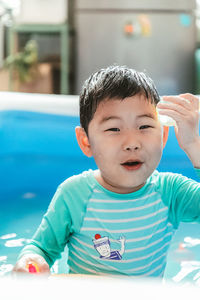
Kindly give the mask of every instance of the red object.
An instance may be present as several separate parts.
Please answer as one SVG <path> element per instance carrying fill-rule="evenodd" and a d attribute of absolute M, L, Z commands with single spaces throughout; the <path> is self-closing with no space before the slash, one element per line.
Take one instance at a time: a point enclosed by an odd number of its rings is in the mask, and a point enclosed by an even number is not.
<path fill-rule="evenodd" d="M 95 239 L 97 239 L 101 238 L 101 235 L 100 234 L 96 234 L 95 237 Z"/>
<path fill-rule="evenodd" d="M 124 30 L 126 34 L 133 34 L 134 32 L 134 28 L 133 24 L 127 24 L 124 26 Z"/>
<path fill-rule="evenodd" d="M 30 264 L 32 263 L 28 264 L 28 267 L 29 273 L 37 273 L 36 267 L 32 264 Z"/>

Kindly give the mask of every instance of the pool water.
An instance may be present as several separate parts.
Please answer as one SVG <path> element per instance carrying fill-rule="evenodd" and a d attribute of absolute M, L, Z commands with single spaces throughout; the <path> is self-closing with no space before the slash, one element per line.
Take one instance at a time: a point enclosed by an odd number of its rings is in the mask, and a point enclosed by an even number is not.
<path fill-rule="evenodd" d="M 19 192 L 14 195 L 7 196 L 5 200 L 0 214 L 1 220 L 1 224 L 5 224 L 0 229 L 0 276 L 9 275 L 11 270 L 17 259 L 18 254 L 22 248 L 29 240 L 34 233 L 41 221 L 41 219 L 47 208 L 52 195 L 32 192 L 23 193 Z M 200 285 L 200 240 L 199 236 L 200 228 L 200 224 L 186 224 L 182 223 L 179 229 L 176 233 L 172 241 L 168 257 L 168 262 L 165 273 L 165 278 L 174 282 L 182 283 L 184 282 L 193 281 L 195 284 Z M 56 262 L 52 269 L 52 273 L 68 273 L 67 258 L 67 246 L 61 258 L 61 259 Z M 12 206 L 7 204 L 12 202 Z M 14 196 L 15 201 L 12 200 Z"/>
<path fill-rule="evenodd" d="M 89 159 L 82 154 L 75 139 L 74 129 L 79 123 L 78 116 L 61 116 L 39 113 L 19 111 L 0 111 L 0 202 L 0 276 L 9 275 L 12 268 L 22 247 L 27 243 L 34 233 L 39 224 L 58 185 L 68 177 L 88 169 L 96 167 L 93 159 Z M 165 278 L 176 282 L 192 282 L 200 286 L 200 224 L 182 224 L 173 239 L 170 249 L 168 258 L 168 262 L 165 274 Z M 199 180 L 190 162 L 184 153 L 179 148 L 172 128 L 170 128 L 169 140 L 164 151 L 162 159 L 158 169 L 161 171 L 170 171 L 183 174 L 196 180 Z M 59 273 L 63 273 L 67 272 L 67 247 L 60 260 L 57 261 L 53 267 L 52 272 Z"/>
<path fill-rule="evenodd" d="M 186 283 L 191 282 L 196 285 L 200 286 L 200 230 L 200 224 L 192 223 L 181 223 L 180 227 L 175 234 L 172 241 L 168 255 L 168 261 L 165 273 L 165 278 L 174 282 L 179 283 Z"/>
<path fill-rule="evenodd" d="M 34 193 L 17 193 L 8 195 L 3 200 L 3 208 L 1 205 L 1 210 L 0 214 L 1 220 L 1 224 L 3 224 L 0 229 L 0 274 L 3 275 L 9 273 L 9 272 L 16 260 L 18 254 L 20 250 L 28 241 L 41 221 L 41 217 L 45 211 L 44 202 L 45 197 L 39 196 Z"/>

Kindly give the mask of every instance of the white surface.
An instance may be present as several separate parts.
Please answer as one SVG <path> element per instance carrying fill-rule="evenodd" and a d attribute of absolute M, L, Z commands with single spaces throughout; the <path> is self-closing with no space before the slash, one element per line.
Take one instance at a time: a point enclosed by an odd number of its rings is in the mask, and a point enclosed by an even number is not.
<path fill-rule="evenodd" d="M 64 115 L 79 116 L 79 97 L 72 95 L 58 95 L 38 94 L 24 93 L 4 92 L 0 92 L 0 111 L 5 110 L 19 110 L 37 112 Z"/>
<path fill-rule="evenodd" d="M 57 24 L 66 22 L 67 18 L 67 0 L 21 0 L 21 7 L 19 16 L 17 18 L 17 22 L 19 23 L 34 24 Z"/>
<path fill-rule="evenodd" d="M 4 279 L 0 280 L 1 292 L 1 299 L 6 300 L 14 299 L 17 300 L 39 300 L 46 299 L 51 300 L 74 299 L 101 300 L 105 299 L 114 300 L 132 299 L 137 300 L 160 300 L 179 299 L 184 300 L 195 299 L 199 299 L 199 289 L 195 287 L 185 287 L 178 285 L 164 285 L 160 282 L 148 281 L 143 280 L 139 281 L 133 278 L 127 279 L 123 278 L 113 278 L 94 276 L 72 276 L 61 277 L 46 279 L 38 279 L 38 280 L 30 278 L 22 280 L 18 280 Z"/>

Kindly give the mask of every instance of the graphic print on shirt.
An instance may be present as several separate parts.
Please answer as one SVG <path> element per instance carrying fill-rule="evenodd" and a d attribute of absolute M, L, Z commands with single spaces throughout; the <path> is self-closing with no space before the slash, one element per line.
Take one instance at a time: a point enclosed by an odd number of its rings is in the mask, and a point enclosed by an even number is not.
<path fill-rule="evenodd" d="M 111 244 L 109 239 L 110 238 L 106 236 L 102 238 L 100 234 L 96 234 L 93 240 L 94 247 L 97 251 L 102 259 L 115 260 L 121 260 L 122 258 L 122 256 L 125 251 L 125 237 L 121 236 L 117 242 L 121 243 L 121 250 L 111 250 Z"/>

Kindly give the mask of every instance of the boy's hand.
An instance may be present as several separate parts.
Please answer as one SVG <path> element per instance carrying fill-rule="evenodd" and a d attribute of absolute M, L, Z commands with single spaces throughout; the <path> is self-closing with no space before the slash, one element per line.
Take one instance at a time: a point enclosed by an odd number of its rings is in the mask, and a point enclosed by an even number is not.
<path fill-rule="evenodd" d="M 17 262 L 13 269 L 13 274 L 18 274 L 16 273 L 25 274 L 29 274 L 28 265 L 29 263 L 33 263 L 36 264 L 39 270 L 40 271 L 36 274 L 47 275 L 51 274 L 50 273 L 49 265 L 47 263 L 43 257 L 39 255 L 35 254 L 29 254 L 22 256 Z"/>
<path fill-rule="evenodd" d="M 199 125 L 199 101 L 198 97 L 188 93 L 184 94 L 181 94 L 177 96 L 164 96 L 162 97 L 165 102 L 160 102 L 157 106 L 159 110 L 159 114 L 168 116 L 174 119 L 176 123 L 175 132 L 178 142 L 180 146 L 186 153 L 193 163 L 194 167 L 200 168 L 200 148 Z"/>

